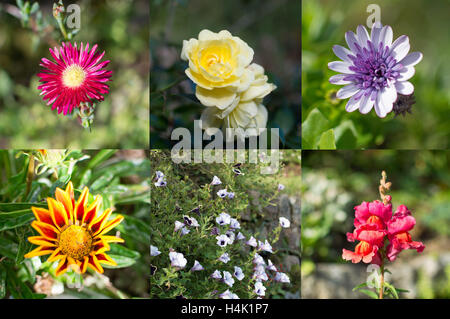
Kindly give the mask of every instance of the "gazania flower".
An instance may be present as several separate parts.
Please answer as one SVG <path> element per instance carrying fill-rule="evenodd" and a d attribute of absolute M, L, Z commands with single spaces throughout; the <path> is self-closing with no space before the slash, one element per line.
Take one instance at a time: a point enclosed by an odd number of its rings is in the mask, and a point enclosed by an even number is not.
<path fill-rule="evenodd" d="M 123 220 L 123 216 L 119 215 L 109 221 L 112 212 L 109 208 L 100 214 L 99 209 L 102 198 L 97 194 L 92 204 L 88 206 L 89 189 L 85 187 L 80 197 L 75 203 L 73 186 L 70 181 L 65 191 L 57 187 L 55 193 L 55 199 L 47 197 L 48 209 L 31 207 L 36 219 L 31 225 L 40 235 L 28 237 L 28 240 L 39 247 L 26 254 L 26 258 L 51 254 L 47 261 L 51 262 L 59 261 L 56 271 L 57 277 L 71 268 L 80 273 L 85 273 L 88 267 L 99 273 L 104 271 L 101 264 L 114 266 L 118 264 L 105 253 L 110 250 L 109 242 L 124 242 L 124 240 L 115 236 L 107 236 L 106 233 L 115 227 Z"/>
<path fill-rule="evenodd" d="M 414 86 L 408 81 L 415 73 L 414 66 L 421 61 L 423 55 L 419 52 L 408 53 L 410 46 L 408 37 L 404 34 L 393 42 L 393 32 L 390 26 L 382 26 L 379 21 L 373 25 L 370 36 L 363 25 L 358 26 L 356 34 L 351 31 L 346 33 L 345 37 L 350 50 L 339 45 L 333 47 L 334 52 L 342 61 L 329 62 L 328 66 L 331 70 L 342 73 L 330 77 L 331 84 L 346 85 L 337 92 L 337 98 L 342 99 L 350 98 L 346 106 L 346 111 L 352 112 L 358 109 L 361 113 L 366 114 L 374 107 L 377 115 L 382 118 L 393 110 L 393 105 L 397 98 L 397 94 L 406 95 L 413 94 Z"/>
<path fill-rule="evenodd" d="M 82 42 L 79 50 L 76 44 L 66 43 L 62 43 L 62 47 L 50 49 L 49 50 L 54 60 L 53 62 L 43 57 L 40 64 L 44 69 L 41 73 L 37 74 L 43 84 L 39 85 L 38 87 L 44 100 L 48 100 L 47 105 L 53 104 L 52 109 L 57 109 L 58 113 L 69 114 L 83 102 L 87 103 L 97 101 L 104 101 L 103 95 L 109 93 L 109 86 L 105 83 L 109 81 L 113 72 L 103 69 L 109 64 L 109 60 L 100 62 L 105 53 L 96 52 L 97 46 L 95 44 L 89 52 L 89 43 L 84 47 Z"/>

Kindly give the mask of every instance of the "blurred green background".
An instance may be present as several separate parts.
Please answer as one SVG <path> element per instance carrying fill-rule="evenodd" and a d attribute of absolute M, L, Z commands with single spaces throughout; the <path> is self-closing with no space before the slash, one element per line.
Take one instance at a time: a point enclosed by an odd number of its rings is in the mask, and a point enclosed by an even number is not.
<path fill-rule="evenodd" d="M 342 151 L 302 151 L 302 275 L 307 283 L 302 288 L 307 298 L 320 293 L 317 282 L 324 282 L 323 273 L 324 269 L 334 269 L 336 274 L 342 269 L 343 274 L 334 277 L 330 275 L 327 279 L 331 286 L 332 278 L 336 278 L 335 283 L 344 278 L 345 269 L 352 273 L 348 281 L 367 274 L 362 264 L 355 265 L 342 259 L 342 248 L 354 249 L 355 244 L 347 242 L 346 233 L 353 231 L 354 207 L 365 201 L 379 200 L 378 188 L 382 170 L 386 170 L 388 181 L 393 182 L 390 193 L 394 211 L 401 203 L 408 207 L 418 222 L 411 234 L 414 241 L 423 241 L 426 247 L 420 254 L 413 250 L 403 251 L 395 262 L 387 265 L 393 274 L 393 280 L 404 281 L 412 287 L 397 287 L 410 289 L 411 293 L 404 296 L 427 298 L 450 298 L 450 266 L 448 262 L 450 255 L 449 239 L 450 235 L 450 151 L 396 151 L 388 150 Z M 339 287 L 333 287 L 329 293 L 335 295 L 326 297 L 342 297 L 348 292 L 352 298 L 358 297 L 358 293 L 352 293 L 351 288 L 340 296 Z M 307 288 L 308 283 L 317 287 L 313 293 Z M 416 275 L 411 278 L 407 276 L 409 270 Z M 341 266 L 331 266 L 337 264 Z"/>
<path fill-rule="evenodd" d="M 149 124 L 149 105 L 148 72 L 149 65 L 148 42 L 148 1 L 106 1 L 76 1 L 81 8 L 81 28 L 73 41 L 93 44 L 97 43 L 101 51 L 106 51 L 104 59 L 112 61 L 107 68 L 113 71 L 110 93 L 105 97 L 105 101 L 97 105 L 92 131 L 83 129 L 75 118 L 59 115 L 43 102 L 37 89 L 38 81 L 36 74 L 40 72 L 40 61 L 42 57 L 51 58 L 48 48 L 60 44 L 62 39 L 55 20 L 52 15 L 52 1 L 40 1 L 42 24 L 35 24 L 40 14 L 36 12 L 31 15 L 30 28 L 23 28 L 20 20 L 12 15 L 17 13 L 16 1 L 6 1 L 0 5 L 0 148 L 88 148 L 92 149 L 107 148 L 148 148 Z M 66 6 L 72 2 L 64 1 Z"/>
<path fill-rule="evenodd" d="M 267 108 L 269 113 L 268 128 L 274 127 L 280 128 L 280 148 L 300 148 L 300 49 L 300 29 L 301 7 L 299 0 L 275 0 L 261 1 L 257 0 L 215 1 L 189 0 L 150 0 L 150 44 L 151 64 L 150 71 L 151 107 L 151 148 L 167 148 L 171 145 L 170 136 L 173 129 L 177 127 L 193 128 L 193 121 L 200 118 L 203 107 L 194 95 L 195 88 L 192 82 L 188 80 L 184 72 L 188 64 L 181 60 L 180 56 L 183 40 L 197 38 L 200 31 L 205 28 L 215 32 L 225 29 L 244 40 L 255 52 L 253 61 L 263 66 L 271 82 L 279 87 L 265 98 L 263 103 Z M 164 92 L 158 92 L 174 83 L 178 83 Z M 176 82 L 185 79 L 180 83 Z"/>
<path fill-rule="evenodd" d="M 450 2 L 446 0 L 427 1 L 423 0 L 400 0 L 390 1 L 352 0 L 338 1 L 324 0 L 310 1 L 302 1 L 302 110 L 303 138 L 310 136 L 317 136 L 332 128 L 335 138 L 334 143 L 337 148 L 344 149 L 367 148 L 412 149 L 449 149 L 450 126 L 448 124 L 448 113 L 450 97 L 450 67 L 447 53 L 450 49 L 449 34 L 449 22 Z M 328 69 L 327 64 L 338 59 L 332 51 L 332 46 L 336 44 L 347 46 L 345 39 L 345 32 L 350 30 L 355 31 L 359 24 L 365 25 L 369 15 L 366 11 L 367 6 L 374 3 L 381 7 L 381 22 L 392 26 L 395 39 L 404 34 L 410 37 L 411 51 L 419 51 L 423 53 L 423 59 L 416 67 L 416 73 L 411 81 L 415 87 L 416 104 L 412 108 L 412 115 L 394 117 L 393 113 L 382 119 L 378 118 L 373 110 L 370 114 L 362 115 L 357 111 L 350 113 L 345 112 L 345 101 L 332 98 L 341 86 L 333 85 L 328 82 L 329 77 L 337 73 Z M 308 125 L 303 125 L 313 110 L 317 113 L 309 119 L 309 126 L 314 128 L 314 134 L 306 131 Z M 304 147 L 307 143 L 303 140 L 304 148 L 318 148 L 319 140 L 308 142 L 313 146 Z M 333 148 L 332 145 L 324 145 L 325 148 Z"/>

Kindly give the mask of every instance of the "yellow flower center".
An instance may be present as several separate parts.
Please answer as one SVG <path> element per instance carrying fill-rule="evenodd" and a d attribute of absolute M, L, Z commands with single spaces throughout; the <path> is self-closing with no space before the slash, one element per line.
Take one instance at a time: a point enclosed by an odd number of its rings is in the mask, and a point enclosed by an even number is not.
<path fill-rule="evenodd" d="M 210 74 L 214 76 L 221 77 L 229 75 L 233 71 L 233 67 L 230 62 L 231 54 L 227 47 L 219 46 L 212 46 L 204 50 L 201 54 L 200 63 L 201 67 L 205 70 Z"/>
<path fill-rule="evenodd" d="M 92 246 L 93 238 L 89 231 L 85 228 L 81 226 L 77 225 L 71 225 L 62 232 L 59 236 L 59 246 L 62 253 L 73 258 L 77 260 L 81 260 L 90 253 Z"/>
<path fill-rule="evenodd" d="M 82 67 L 76 64 L 72 64 L 63 71 L 62 78 L 64 85 L 70 88 L 75 88 L 80 86 L 84 81 L 86 76 L 86 72 L 84 71 Z"/>

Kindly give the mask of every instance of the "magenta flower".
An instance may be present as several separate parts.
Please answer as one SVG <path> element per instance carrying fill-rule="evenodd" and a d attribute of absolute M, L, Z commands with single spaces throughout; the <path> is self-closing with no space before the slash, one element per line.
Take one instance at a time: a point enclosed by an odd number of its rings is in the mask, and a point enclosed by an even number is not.
<path fill-rule="evenodd" d="M 400 205 L 394 215 L 392 219 L 388 224 L 388 236 L 390 243 L 387 248 L 387 256 L 390 261 L 394 261 L 399 253 L 403 250 L 408 249 L 416 249 L 417 252 L 422 252 L 426 246 L 422 242 L 412 241 L 411 235 L 409 233 L 414 227 L 416 223 L 415 219 L 405 205 Z"/>
<path fill-rule="evenodd" d="M 383 118 L 392 111 L 398 95 L 411 95 L 415 87 L 408 81 L 415 73 L 414 66 L 421 61 L 423 55 L 419 52 L 408 53 L 410 48 L 409 39 L 405 34 L 401 36 L 393 42 L 393 32 L 390 26 L 382 26 L 379 21 L 373 25 L 370 36 L 363 25 L 358 26 L 356 34 L 351 31 L 347 32 L 345 36 L 349 49 L 339 45 L 333 47 L 334 54 L 343 61 L 335 61 L 328 64 L 329 69 L 341 73 L 333 76 L 328 80 L 333 84 L 345 86 L 338 91 L 336 95 L 338 99 L 345 99 L 350 98 L 346 106 L 346 112 L 352 112 L 358 109 L 361 113 L 366 114 L 374 107 L 378 117 Z"/>
<path fill-rule="evenodd" d="M 96 52 L 97 46 L 95 44 L 89 52 L 89 43 L 84 47 L 82 42 L 79 50 L 76 44 L 66 43 L 62 43 L 62 47 L 50 49 L 49 50 L 54 60 L 53 62 L 43 57 L 40 64 L 44 69 L 41 73 L 37 74 L 42 84 L 37 87 L 43 96 L 43 100 L 47 100 L 47 106 L 52 104 L 52 109 L 57 109 L 58 113 L 63 112 L 64 115 L 70 114 L 74 108 L 80 107 L 80 103 L 90 103 L 104 100 L 104 95 L 109 93 L 109 86 L 105 83 L 109 81 L 113 72 L 103 69 L 109 64 L 109 60 L 100 62 L 106 52 Z"/>

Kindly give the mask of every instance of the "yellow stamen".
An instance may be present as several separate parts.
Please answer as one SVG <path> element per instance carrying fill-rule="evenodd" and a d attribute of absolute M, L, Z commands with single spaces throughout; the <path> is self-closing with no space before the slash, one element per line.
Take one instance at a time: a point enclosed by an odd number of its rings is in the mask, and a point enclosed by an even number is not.
<path fill-rule="evenodd" d="M 70 88 L 75 88 L 80 86 L 84 81 L 86 76 L 86 72 L 84 71 L 82 67 L 76 64 L 72 64 L 63 71 L 62 77 L 64 85 Z"/>
<path fill-rule="evenodd" d="M 84 256 L 87 256 L 90 252 L 92 248 L 93 239 L 91 234 L 85 227 L 77 225 L 71 225 L 62 232 L 59 236 L 59 246 L 62 253 L 73 258 L 77 260 L 82 260 Z"/>

